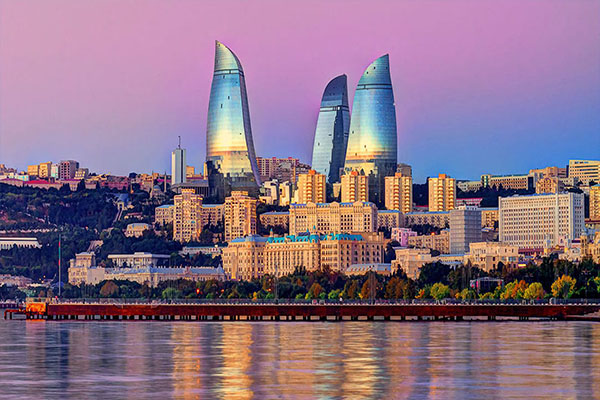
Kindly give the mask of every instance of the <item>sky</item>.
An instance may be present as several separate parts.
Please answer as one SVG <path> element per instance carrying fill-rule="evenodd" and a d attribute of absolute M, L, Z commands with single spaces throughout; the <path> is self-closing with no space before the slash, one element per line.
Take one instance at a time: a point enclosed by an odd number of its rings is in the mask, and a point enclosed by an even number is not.
<path fill-rule="evenodd" d="M 443 172 L 459 179 L 478 179 L 481 174 L 525 173 L 532 168 L 567 164 L 569 159 L 600 159 L 600 0 L 489 0 L 323 1 L 75 0 L 0 0 L 0 162 L 22 169 L 33 163 L 73 158 L 92 171 L 125 174 L 129 172 L 170 171 L 170 154 L 180 134 L 189 164 L 201 169 L 205 156 L 206 118 L 213 67 L 215 39 L 234 50 L 245 71 L 254 140 L 257 156 L 297 157 L 309 164 L 321 93 L 330 79 L 345 72 L 348 76 L 350 101 L 362 72 L 376 58 L 389 52 L 398 124 L 398 160 L 412 165 L 415 183 Z"/>

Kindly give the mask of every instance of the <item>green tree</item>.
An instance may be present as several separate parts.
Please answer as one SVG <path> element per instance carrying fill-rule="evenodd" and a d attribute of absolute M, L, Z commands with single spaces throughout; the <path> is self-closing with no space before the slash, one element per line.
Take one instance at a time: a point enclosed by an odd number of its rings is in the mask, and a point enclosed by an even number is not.
<path fill-rule="evenodd" d="M 103 297 L 113 297 L 117 295 L 119 290 L 119 287 L 115 282 L 111 281 L 107 281 L 102 287 L 100 290 L 100 296 Z"/>
<path fill-rule="evenodd" d="M 529 300 L 536 300 L 543 299 L 545 295 L 545 292 L 541 283 L 539 282 L 534 282 L 529 285 L 529 286 L 525 291 L 523 295 L 523 298 Z"/>
<path fill-rule="evenodd" d="M 515 280 L 515 281 L 508 283 L 505 287 L 500 296 L 500 299 L 505 300 L 511 299 L 515 299 L 519 300 L 524 298 L 524 294 L 526 289 L 528 288 L 527 283 L 523 280 L 519 281 Z"/>
<path fill-rule="evenodd" d="M 465 300 L 471 300 L 476 298 L 477 296 L 476 292 L 473 290 L 466 288 L 456 294 L 456 298 L 458 299 Z"/>
<path fill-rule="evenodd" d="M 162 291 L 161 297 L 164 299 L 174 299 L 182 297 L 182 292 L 177 289 L 173 287 L 168 287 Z"/>
<path fill-rule="evenodd" d="M 328 297 L 329 300 L 335 300 L 339 299 L 341 291 L 340 289 L 334 289 L 329 292 Z"/>
<path fill-rule="evenodd" d="M 434 284 L 431 288 L 430 293 L 433 298 L 437 300 L 441 300 L 449 297 L 450 293 L 450 289 L 447 285 L 438 282 Z"/>
<path fill-rule="evenodd" d="M 305 298 L 310 300 L 313 299 L 319 298 L 319 297 L 322 291 L 323 293 L 323 288 L 319 283 L 315 282 L 311 286 Z"/>
<path fill-rule="evenodd" d="M 559 278 L 552 284 L 551 289 L 553 297 L 561 298 L 566 299 L 570 298 L 573 294 L 575 290 L 576 280 L 571 277 L 567 275 L 563 275 Z"/>

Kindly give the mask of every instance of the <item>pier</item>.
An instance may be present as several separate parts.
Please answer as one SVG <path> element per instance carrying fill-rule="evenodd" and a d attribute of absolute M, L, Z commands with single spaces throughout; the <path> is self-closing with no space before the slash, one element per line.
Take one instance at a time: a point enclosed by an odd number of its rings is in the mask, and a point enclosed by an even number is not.
<path fill-rule="evenodd" d="M 186 321 L 262 321 L 266 320 L 285 321 L 326 321 L 423 320 L 452 320 L 457 321 L 475 319 L 492 320 L 503 319 L 523 320 L 536 319 L 563 320 L 587 315 L 600 311 L 600 303 L 533 304 L 523 303 L 511 304 L 495 303 L 456 303 L 444 304 L 430 303 L 418 304 L 378 303 L 372 304 L 350 303 L 258 303 L 188 303 L 168 304 L 140 303 L 136 304 L 122 303 L 47 303 L 38 302 L 27 304 L 25 308 L 7 309 L 4 314 L 4 319 L 12 319 L 14 315 L 20 315 L 28 319 L 63 320 L 121 320 Z M 598 320 L 593 317 L 587 317 L 587 320 Z"/>

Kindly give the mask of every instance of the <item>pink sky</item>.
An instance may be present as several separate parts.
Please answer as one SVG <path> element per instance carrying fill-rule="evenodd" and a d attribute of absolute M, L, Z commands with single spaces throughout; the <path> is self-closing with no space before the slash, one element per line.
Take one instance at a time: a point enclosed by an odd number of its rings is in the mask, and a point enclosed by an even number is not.
<path fill-rule="evenodd" d="M 417 180 L 443 171 L 459 178 L 476 178 L 482 173 L 526 172 L 530 168 L 566 164 L 569 158 L 600 158 L 600 0 L 344 1 L 286 1 L 48 0 L 32 1 L 0 0 L 0 162 L 24 169 L 28 163 L 74 158 L 94 171 L 114 173 L 168 171 L 170 152 L 176 145 L 179 134 L 188 152 L 188 163 L 199 168 L 204 160 L 206 119 L 216 38 L 230 47 L 239 57 L 245 69 L 255 147 L 259 156 L 296 156 L 309 163 L 320 97 L 327 82 L 341 73 L 348 74 L 351 99 L 363 69 L 375 58 L 389 52 L 397 108 L 400 161 L 411 163 Z"/>

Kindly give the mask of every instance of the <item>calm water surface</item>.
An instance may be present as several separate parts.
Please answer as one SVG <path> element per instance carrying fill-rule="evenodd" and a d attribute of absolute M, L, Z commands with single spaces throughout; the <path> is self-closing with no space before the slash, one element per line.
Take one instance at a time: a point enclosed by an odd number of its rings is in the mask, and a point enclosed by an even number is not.
<path fill-rule="evenodd" d="M 0 397 L 8 399 L 39 398 L 131 398 L 238 399 L 255 398 L 432 398 L 443 399 L 488 398 L 600 398 L 600 324 L 581 322 L 497 322 L 471 323 L 435 322 L 413 323 L 387 322 L 343 322 L 339 323 L 291 322 L 104 322 L 2 321 L 0 327 Z"/>

